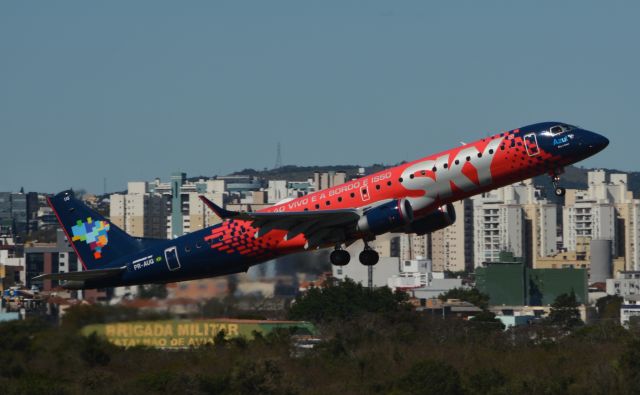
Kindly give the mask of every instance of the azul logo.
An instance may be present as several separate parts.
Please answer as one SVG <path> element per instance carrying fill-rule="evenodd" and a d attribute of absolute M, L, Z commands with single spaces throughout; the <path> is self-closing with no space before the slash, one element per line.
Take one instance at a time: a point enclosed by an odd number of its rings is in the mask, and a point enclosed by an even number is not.
<path fill-rule="evenodd" d="M 569 137 L 571 136 L 564 136 L 566 137 L 558 138 L 554 138 L 553 145 L 555 146 L 567 143 L 569 142 Z"/>
<path fill-rule="evenodd" d="M 94 253 L 94 258 L 99 260 L 102 256 L 102 248 L 108 244 L 108 232 L 110 228 L 110 224 L 105 221 L 93 221 L 91 217 L 88 217 L 86 223 L 79 220 L 75 223 L 77 224 L 71 228 L 73 234 L 72 241 L 82 241 L 88 244 L 90 248 Z"/>

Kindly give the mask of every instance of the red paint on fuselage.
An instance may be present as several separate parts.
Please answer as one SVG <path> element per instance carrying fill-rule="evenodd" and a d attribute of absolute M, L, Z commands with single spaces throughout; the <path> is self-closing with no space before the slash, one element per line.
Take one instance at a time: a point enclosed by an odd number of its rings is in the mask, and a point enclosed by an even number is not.
<path fill-rule="evenodd" d="M 420 207 L 414 211 L 414 218 L 419 218 L 446 204 L 551 171 L 564 164 L 562 159 L 540 150 L 534 157 L 528 154 L 522 137 L 515 130 L 479 140 L 475 142 L 391 168 L 283 203 L 260 211 L 271 212 L 315 211 L 366 207 L 391 199 L 409 198 Z M 257 230 L 245 221 L 229 220 L 213 230 L 206 239 L 215 239 L 218 243 L 212 243 L 211 247 L 229 253 L 239 253 L 260 261 L 304 249 L 307 240 L 301 235 L 285 241 L 286 230 L 273 230 L 259 238 L 255 237 Z M 406 188 L 408 184 L 419 185 L 418 189 Z M 407 169 L 414 169 L 407 173 Z"/>

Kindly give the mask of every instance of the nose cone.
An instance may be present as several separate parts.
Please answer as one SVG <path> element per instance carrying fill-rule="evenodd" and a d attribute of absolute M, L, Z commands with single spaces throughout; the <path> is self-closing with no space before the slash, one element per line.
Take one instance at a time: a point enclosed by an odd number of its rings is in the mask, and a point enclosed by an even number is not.
<path fill-rule="evenodd" d="M 605 137 L 597 133 L 585 130 L 584 133 L 583 141 L 590 153 L 592 155 L 601 151 L 608 146 L 609 140 Z"/>

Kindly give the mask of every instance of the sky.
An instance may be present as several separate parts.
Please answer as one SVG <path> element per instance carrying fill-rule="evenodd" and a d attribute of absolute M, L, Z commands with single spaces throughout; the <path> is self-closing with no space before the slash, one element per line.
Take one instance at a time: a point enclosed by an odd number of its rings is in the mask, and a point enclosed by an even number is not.
<path fill-rule="evenodd" d="M 604 134 L 612 141 L 606 150 L 581 165 L 640 171 L 638 160 L 640 96 L 640 2 L 594 1 L 282 1 L 129 1 L 92 2 L 82 1 L 0 1 L 0 191 L 56 192 L 71 187 L 101 194 L 105 177 L 108 192 L 124 190 L 128 180 L 167 179 L 173 171 L 185 171 L 189 176 L 225 174 L 246 168 L 273 168 L 279 141 L 284 164 L 307 165 L 395 163 L 420 158 L 496 132 L 547 120 L 559 120 Z"/>

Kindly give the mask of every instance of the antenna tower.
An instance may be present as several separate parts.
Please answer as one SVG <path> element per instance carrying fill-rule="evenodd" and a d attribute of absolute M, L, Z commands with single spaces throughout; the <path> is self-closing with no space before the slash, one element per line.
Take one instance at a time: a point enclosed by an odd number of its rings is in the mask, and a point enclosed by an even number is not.
<path fill-rule="evenodd" d="M 273 168 L 277 169 L 282 167 L 282 159 L 281 148 L 281 144 L 282 143 L 278 142 L 277 147 L 277 151 L 275 167 Z"/>

